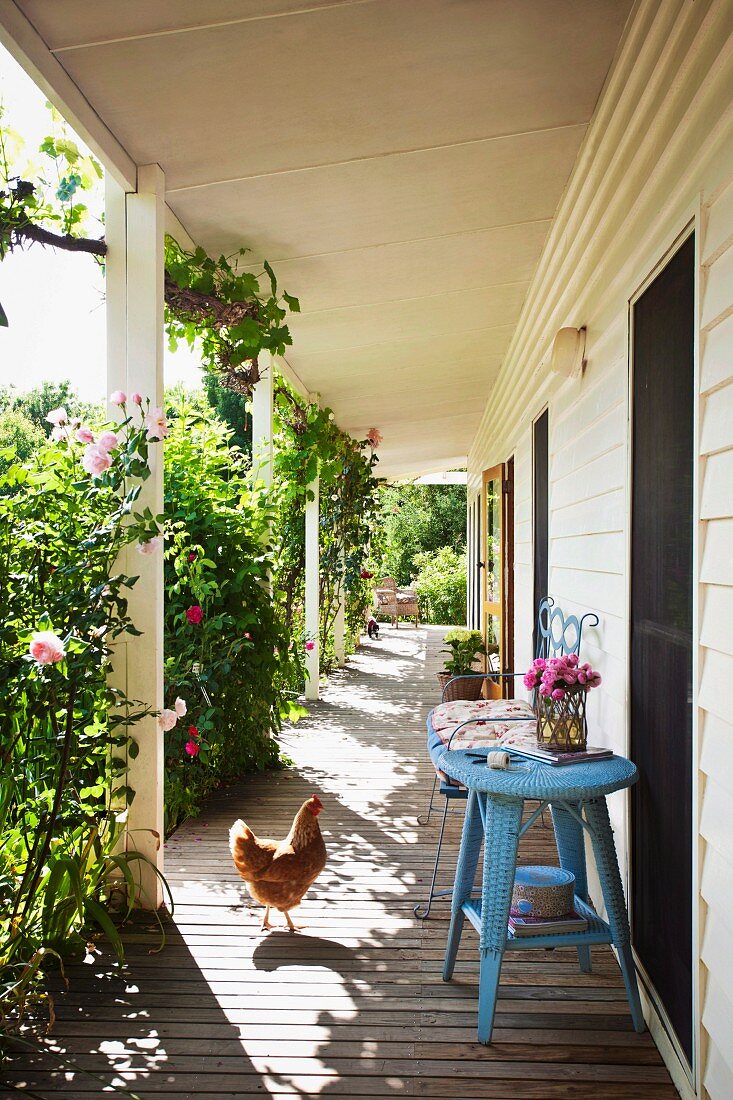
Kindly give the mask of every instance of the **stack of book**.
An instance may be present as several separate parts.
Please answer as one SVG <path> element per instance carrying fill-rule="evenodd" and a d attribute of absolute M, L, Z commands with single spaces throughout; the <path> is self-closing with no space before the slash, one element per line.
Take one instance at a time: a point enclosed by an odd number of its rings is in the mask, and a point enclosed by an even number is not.
<path fill-rule="evenodd" d="M 562 766 L 606 760 L 613 756 L 613 752 L 609 748 L 588 746 L 583 750 L 571 752 L 551 749 L 540 743 L 535 744 L 537 745 L 517 747 L 513 745 L 507 746 L 512 753 L 528 758 L 539 760 L 552 766 Z"/>
<path fill-rule="evenodd" d="M 515 909 L 511 908 L 508 924 L 510 930 L 514 936 L 529 936 L 566 934 L 587 931 L 589 921 L 574 911 L 563 916 L 555 917 L 545 917 L 526 915 Z"/>

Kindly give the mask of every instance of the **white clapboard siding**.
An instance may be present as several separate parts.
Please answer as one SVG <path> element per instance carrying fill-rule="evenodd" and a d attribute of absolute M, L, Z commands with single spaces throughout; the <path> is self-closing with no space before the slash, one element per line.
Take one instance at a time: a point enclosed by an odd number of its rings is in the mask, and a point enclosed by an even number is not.
<path fill-rule="evenodd" d="M 701 1021 L 708 1034 L 708 1055 L 704 1081 L 712 1100 L 733 1097 L 733 972 L 733 728 L 729 722 L 733 713 L 733 184 L 719 191 L 702 213 L 706 230 L 702 242 L 701 362 L 700 367 L 701 413 L 700 453 L 702 457 L 700 601 L 700 766 L 703 773 L 700 824 L 703 839 L 701 889 L 706 908 L 701 959 L 706 970 Z"/>
<path fill-rule="evenodd" d="M 531 455 L 531 423 L 547 403 L 550 417 L 550 594 L 569 612 L 597 611 L 603 623 L 584 638 L 584 654 L 601 668 L 605 683 L 588 699 L 591 736 L 624 752 L 627 743 L 628 691 L 629 402 L 629 305 L 691 223 L 699 245 L 698 484 L 697 745 L 700 767 L 700 890 L 693 899 L 702 928 L 694 978 L 702 993 L 696 1009 L 698 1064 L 692 1087 L 714 1100 L 733 1099 L 733 992 L 722 993 L 731 975 L 720 960 L 725 949 L 733 954 L 733 842 L 733 780 L 733 641 L 733 109 L 733 0 L 639 0 L 556 216 L 504 362 L 493 387 L 469 455 L 469 478 L 474 485 L 483 470 L 515 454 L 517 474 Z M 531 534 L 527 522 L 527 478 L 523 475 L 516 506 L 515 648 L 521 655 L 531 580 Z M 580 377 L 568 379 L 550 373 L 552 341 L 561 326 L 586 327 L 586 368 Z M 630 855 L 625 799 L 613 798 L 612 813 L 622 864 Z M 590 883 L 597 904 L 597 883 Z"/>

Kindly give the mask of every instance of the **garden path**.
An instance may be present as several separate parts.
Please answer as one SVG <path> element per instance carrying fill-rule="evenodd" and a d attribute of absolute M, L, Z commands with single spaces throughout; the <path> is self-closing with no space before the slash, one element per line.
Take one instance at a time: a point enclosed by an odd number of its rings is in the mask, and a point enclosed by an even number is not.
<path fill-rule="evenodd" d="M 308 718 L 284 734 L 285 747 L 296 766 L 285 771 L 250 777 L 212 796 L 199 819 L 187 822 L 166 846 L 167 873 L 175 899 L 175 918 L 166 919 L 167 946 L 152 955 L 160 939 L 149 916 L 126 934 L 127 966 L 120 971 L 105 954 L 70 972 L 70 992 L 57 996 L 57 1022 L 49 1044 L 77 1064 L 55 1072 L 44 1058 L 13 1070 L 13 1083 L 41 1096 L 64 1095 L 84 1100 L 111 1095 L 109 1082 L 146 1098 L 351 1097 L 516 1098 L 619 1100 L 664 1100 L 678 1096 L 650 1036 L 633 1034 L 618 967 L 609 948 L 593 948 L 594 973 L 582 975 L 573 950 L 509 955 L 504 963 L 494 1041 L 488 1048 L 476 1044 L 477 938 L 466 931 L 454 982 L 446 986 L 439 975 L 447 928 L 444 902 L 424 925 L 414 920 L 411 909 L 427 888 L 438 824 L 418 828 L 415 816 L 424 809 L 432 777 L 424 745 L 425 715 L 436 700 L 441 629 L 384 628 L 382 640 L 364 645 L 345 670 L 335 674 Z M 295 917 L 307 926 L 302 935 L 259 933 L 261 910 L 250 904 L 228 858 L 227 831 L 238 815 L 263 835 L 284 835 L 298 806 L 314 790 L 325 802 L 321 822 L 329 852 L 328 866 Z M 523 840 L 524 861 L 551 860 L 554 855 L 551 830 L 535 825 Z M 446 866 L 450 870 L 459 836 L 458 817 L 449 829 Z"/>

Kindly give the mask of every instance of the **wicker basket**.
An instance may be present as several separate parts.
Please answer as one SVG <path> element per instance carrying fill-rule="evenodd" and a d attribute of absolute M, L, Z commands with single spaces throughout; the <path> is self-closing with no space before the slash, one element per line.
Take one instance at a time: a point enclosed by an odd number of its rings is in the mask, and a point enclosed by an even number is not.
<path fill-rule="evenodd" d="M 440 671 L 437 675 L 443 693 L 443 702 L 451 702 L 459 700 L 475 700 L 480 699 L 485 679 L 482 674 L 455 680 L 446 691 L 446 685 L 454 679 L 453 674 Z"/>
<path fill-rule="evenodd" d="M 554 918 L 562 917 L 573 911 L 574 903 L 575 877 L 571 872 L 552 866 L 522 866 L 516 868 L 512 899 L 512 911 L 525 911 L 533 917 Z"/>
<path fill-rule="evenodd" d="M 537 719 L 537 738 L 539 743 L 564 752 L 585 751 L 587 740 L 586 704 L 586 692 L 584 687 L 580 687 L 565 689 L 565 697 L 560 700 L 555 700 L 548 696 L 543 696 L 537 691 L 535 708 Z"/>

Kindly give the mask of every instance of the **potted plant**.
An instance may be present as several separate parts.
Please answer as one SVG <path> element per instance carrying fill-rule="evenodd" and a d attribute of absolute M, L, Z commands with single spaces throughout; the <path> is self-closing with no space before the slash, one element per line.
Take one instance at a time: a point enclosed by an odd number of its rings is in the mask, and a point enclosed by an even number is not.
<path fill-rule="evenodd" d="M 452 678 L 478 672 L 474 665 L 480 656 L 486 656 L 488 651 L 478 630 L 456 628 L 446 633 L 444 639 L 447 649 L 442 650 L 450 655 L 444 662 L 444 669 L 437 674 L 443 691 Z M 477 674 L 473 678 L 460 680 L 451 685 L 444 697 L 444 702 L 459 699 L 479 699 L 484 682 L 482 676 Z"/>

